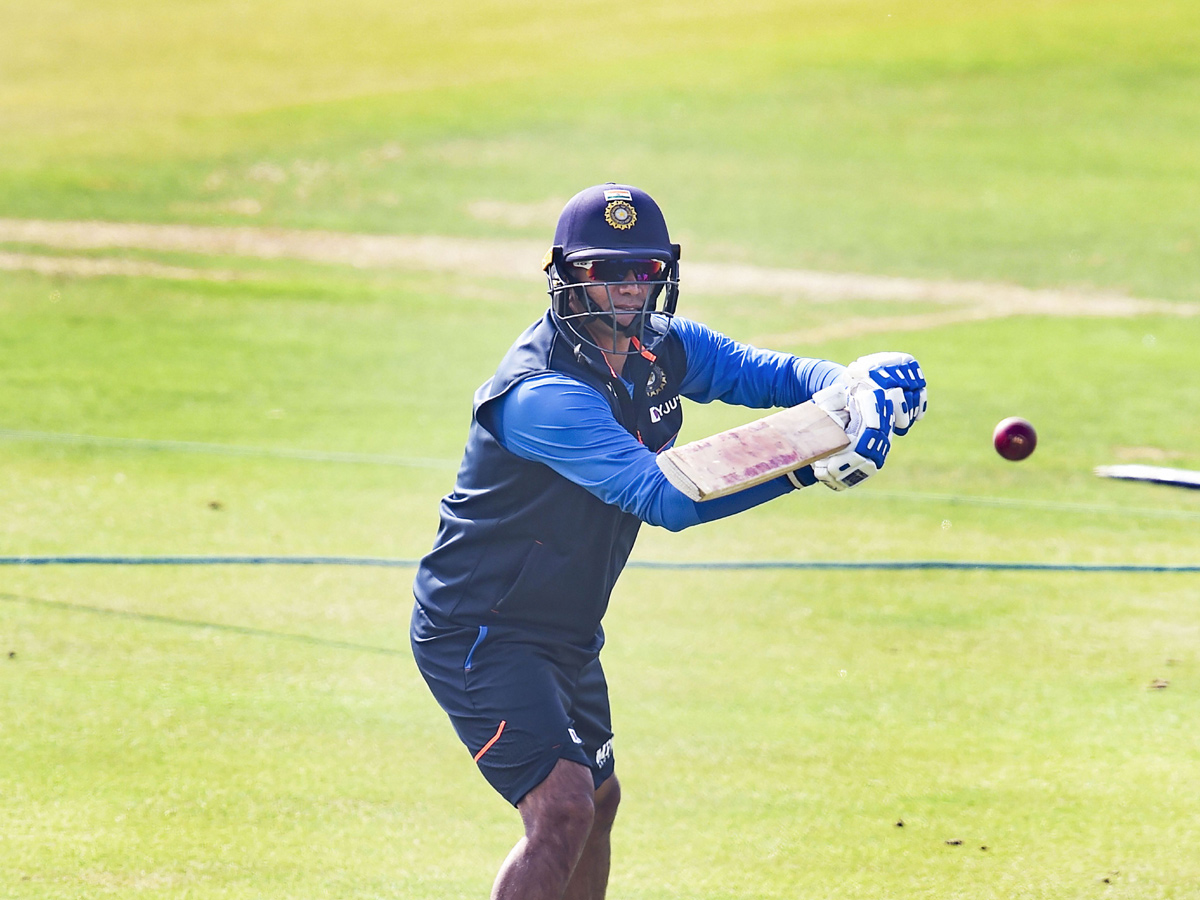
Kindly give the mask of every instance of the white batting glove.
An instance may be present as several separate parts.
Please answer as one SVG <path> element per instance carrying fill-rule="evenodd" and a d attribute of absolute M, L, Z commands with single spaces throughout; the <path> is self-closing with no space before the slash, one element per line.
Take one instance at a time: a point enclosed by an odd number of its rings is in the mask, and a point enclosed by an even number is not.
<path fill-rule="evenodd" d="M 844 429 L 849 425 L 851 415 L 847 409 L 850 382 L 846 378 L 840 380 L 813 395 L 811 400 L 838 420 Z M 795 489 L 801 489 L 812 485 L 818 482 L 813 464 L 788 473 L 787 477 Z"/>
<path fill-rule="evenodd" d="M 830 488 L 839 491 L 851 488 L 873 475 L 883 467 L 891 445 L 890 439 L 894 417 L 893 403 L 886 391 L 867 380 L 860 380 L 848 385 L 840 381 L 816 393 L 812 399 L 820 406 L 843 420 L 846 432 L 851 442 L 849 447 L 831 456 L 814 462 L 812 466 L 816 478 Z"/>
<path fill-rule="evenodd" d="M 892 432 L 903 437 L 914 423 L 924 416 L 927 408 L 927 390 L 925 377 L 917 360 L 908 353 L 886 351 L 866 355 L 856 360 L 847 367 L 847 375 L 853 380 L 867 380 L 885 391 L 893 404 L 895 416 Z"/>

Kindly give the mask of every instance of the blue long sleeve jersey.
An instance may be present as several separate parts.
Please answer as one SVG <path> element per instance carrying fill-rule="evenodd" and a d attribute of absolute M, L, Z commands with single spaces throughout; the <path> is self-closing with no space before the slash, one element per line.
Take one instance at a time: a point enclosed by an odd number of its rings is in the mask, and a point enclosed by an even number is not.
<path fill-rule="evenodd" d="M 491 418 L 492 430 L 504 448 L 517 456 L 544 464 L 608 504 L 614 505 L 648 523 L 675 531 L 744 511 L 794 489 L 785 476 L 725 497 L 697 503 L 671 485 L 657 465 L 654 454 L 615 420 L 607 400 L 591 387 L 563 373 L 542 373 L 525 379 L 503 397 Z M 831 384 L 845 367 L 826 360 L 799 357 L 752 347 L 735 341 L 695 321 L 675 317 L 671 330 L 681 338 L 687 354 L 687 373 L 680 387 L 681 396 L 704 404 L 715 400 L 752 408 L 788 407 L 807 401 L 817 391 Z M 628 391 L 633 386 L 621 380 Z"/>

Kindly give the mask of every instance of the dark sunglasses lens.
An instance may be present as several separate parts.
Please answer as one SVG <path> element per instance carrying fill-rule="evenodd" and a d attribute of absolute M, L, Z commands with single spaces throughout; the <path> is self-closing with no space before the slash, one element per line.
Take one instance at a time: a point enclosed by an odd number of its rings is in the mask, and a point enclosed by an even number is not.
<path fill-rule="evenodd" d="M 593 263 L 587 271 L 589 279 L 596 282 L 616 282 L 623 281 L 628 273 L 632 271 L 637 281 L 648 281 L 661 274 L 664 269 L 664 263 L 658 260 L 601 260 Z"/>

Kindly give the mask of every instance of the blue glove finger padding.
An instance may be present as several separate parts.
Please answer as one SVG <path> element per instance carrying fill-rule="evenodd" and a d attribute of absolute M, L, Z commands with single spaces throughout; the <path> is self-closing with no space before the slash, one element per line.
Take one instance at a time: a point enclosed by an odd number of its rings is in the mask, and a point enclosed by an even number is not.
<path fill-rule="evenodd" d="M 859 358 L 847 369 L 856 376 L 868 378 L 871 382 L 886 390 L 894 402 L 895 410 L 893 433 L 903 436 L 924 415 L 927 408 L 927 384 L 919 363 L 910 354 L 895 352 L 879 352 Z"/>

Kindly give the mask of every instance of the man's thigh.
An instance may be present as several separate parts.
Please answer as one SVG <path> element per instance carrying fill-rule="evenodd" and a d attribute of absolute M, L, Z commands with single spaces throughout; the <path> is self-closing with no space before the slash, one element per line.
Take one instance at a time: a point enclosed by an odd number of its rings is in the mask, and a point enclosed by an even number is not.
<path fill-rule="evenodd" d="M 579 653 L 576 647 L 557 652 L 552 647 L 488 634 L 487 629 L 474 629 L 437 629 L 434 636 L 413 640 L 414 657 L 436 699 L 451 718 L 454 728 L 490 784 L 514 806 L 549 775 L 560 758 L 587 765 L 597 787 L 613 773 L 612 736 L 607 687 L 598 657 Z"/>

